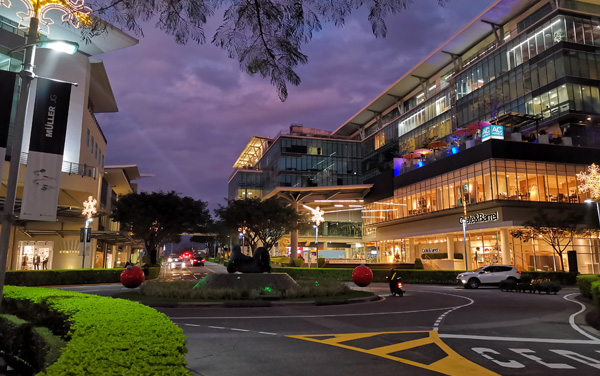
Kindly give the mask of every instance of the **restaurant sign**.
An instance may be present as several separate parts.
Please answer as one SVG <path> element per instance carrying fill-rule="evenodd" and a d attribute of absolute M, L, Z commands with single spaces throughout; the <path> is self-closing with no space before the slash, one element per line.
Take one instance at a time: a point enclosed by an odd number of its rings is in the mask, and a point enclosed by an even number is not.
<path fill-rule="evenodd" d="M 501 125 L 490 125 L 488 126 L 483 128 L 482 131 L 482 142 L 484 142 L 491 139 L 499 139 L 503 140 L 504 138 L 504 127 Z"/>
<path fill-rule="evenodd" d="M 421 251 L 424 253 L 437 253 L 439 252 L 439 248 L 426 248 Z"/>
<path fill-rule="evenodd" d="M 489 214 L 479 213 L 471 215 L 468 215 L 466 221 L 467 224 L 475 224 L 489 222 L 497 221 L 499 218 L 498 212 L 496 212 Z M 463 225 L 464 217 L 461 216 L 459 219 L 459 223 Z"/>

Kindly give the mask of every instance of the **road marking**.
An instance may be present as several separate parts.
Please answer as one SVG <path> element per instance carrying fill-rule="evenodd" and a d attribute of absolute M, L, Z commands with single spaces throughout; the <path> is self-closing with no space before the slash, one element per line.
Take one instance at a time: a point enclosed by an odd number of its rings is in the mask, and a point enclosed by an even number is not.
<path fill-rule="evenodd" d="M 475 303 L 473 299 L 466 297 L 458 295 L 445 293 L 436 292 L 428 291 L 423 291 L 421 292 L 430 293 L 444 295 L 466 299 L 470 302 L 469 303 L 459 306 L 453 307 L 449 309 L 437 318 L 436 322 L 434 323 L 433 330 L 438 332 L 441 322 L 445 316 L 454 311 L 461 308 L 466 307 Z"/>
<path fill-rule="evenodd" d="M 391 360 L 451 376 L 497 376 L 499 375 L 474 363 L 466 359 L 455 352 L 440 339 L 436 331 L 407 331 L 403 332 L 353 333 L 346 334 L 316 335 L 289 335 L 285 337 L 309 341 L 338 347 L 377 356 Z M 391 334 L 404 334 L 407 333 L 422 333 L 426 335 L 425 337 L 376 348 L 365 349 L 344 344 L 346 342 L 363 339 L 374 338 L 380 335 Z M 446 356 L 440 359 L 433 359 L 433 362 L 426 364 L 403 358 L 393 354 L 425 346 L 431 346 L 436 345 Z"/>
<path fill-rule="evenodd" d="M 275 336 L 279 335 L 277 333 L 265 332 L 260 331 L 260 332 L 257 333 L 268 335 L 272 335 Z"/>
<path fill-rule="evenodd" d="M 480 355 L 485 358 L 503 367 L 515 369 L 519 368 L 523 368 L 526 366 L 521 363 L 514 360 L 510 360 L 506 362 L 500 361 L 492 357 L 489 353 L 497 355 L 501 355 L 500 353 L 494 350 L 487 348 L 480 347 L 472 348 L 472 350 Z"/>
<path fill-rule="evenodd" d="M 534 361 L 542 365 L 552 369 L 575 369 L 575 367 L 569 365 L 564 363 L 548 363 L 544 362 L 541 358 L 535 355 L 535 351 L 530 349 L 514 348 L 509 348 L 509 350 L 521 355 L 524 357 Z"/>
<path fill-rule="evenodd" d="M 384 312 L 363 313 L 349 314 L 337 314 L 315 315 L 296 315 L 282 316 L 284 315 L 276 316 L 216 316 L 212 317 L 200 316 L 193 317 L 188 316 L 184 317 L 169 317 L 173 320 L 204 320 L 208 319 L 212 320 L 217 319 L 278 319 L 301 318 L 318 318 L 341 317 L 377 316 L 385 315 L 406 314 L 414 313 L 433 312 L 443 310 L 447 310 L 456 307 L 441 307 L 443 308 L 438 308 L 419 310 L 404 311 Z"/>
<path fill-rule="evenodd" d="M 185 324 L 183 325 L 195 327 L 200 327 L 200 325 L 194 324 Z"/>
<path fill-rule="evenodd" d="M 496 341 L 519 342 L 546 343 L 571 344 L 589 344 L 596 345 L 600 344 L 600 341 L 594 340 L 584 340 L 562 339 L 529 338 L 509 337 L 485 336 L 470 335 L 450 334 L 439 334 L 439 338 L 450 339 L 468 339 L 477 340 Z"/>
<path fill-rule="evenodd" d="M 213 326 L 208 326 L 209 328 L 218 329 L 226 329 L 225 327 Z"/>
<path fill-rule="evenodd" d="M 549 351 L 553 352 L 568 358 L 595 368 L 600 369 L 600 362 L 599 360 L 582 355 L 569 350 L 556 350 L 550 349 Z"/>
<path fill-rule="evenodd" d="M 230 330 L 235 331 L 245 332 L 249 332 L 249 330 L 243 329 L 233 328 L 229 328 Z"/>
<path fill-rule="evenodd" d="M 574 300 L 568 299 L 571 295 L 577 295 L 575 294 L 570 294 L 563 297 L 563 299 L 564 299 L 571 302 L 579 304 L 582 308 L 577 312 L 573 314 L 569 317 L 569 323 L 574 330 L 575 330 L 584 336 L 589 338 L 597 342 L 600 342 L 600 339 L 588 333 L 575 324 L 575 317 L 586 310 L 586 306 L 583 304 Z"/>

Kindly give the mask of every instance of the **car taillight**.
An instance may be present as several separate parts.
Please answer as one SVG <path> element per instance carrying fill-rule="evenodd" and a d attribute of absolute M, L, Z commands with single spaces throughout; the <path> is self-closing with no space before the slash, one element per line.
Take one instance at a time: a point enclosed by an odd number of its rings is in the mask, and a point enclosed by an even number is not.
<path fill-rule="evenodd" d="M 518 274 L 521 274 L 521 271 L 517 271 Z"/>
<path fill-rule="evenodd" d="M 205 261 L 204 257 L 202 260 L 203 264 Z"/>
<path fill-rule="evenodd" d="M 402 282 L 398 282 L 397 287 L 398 285 L 398 288 L 402 289 L 403 287 L 403 286 Z"/>

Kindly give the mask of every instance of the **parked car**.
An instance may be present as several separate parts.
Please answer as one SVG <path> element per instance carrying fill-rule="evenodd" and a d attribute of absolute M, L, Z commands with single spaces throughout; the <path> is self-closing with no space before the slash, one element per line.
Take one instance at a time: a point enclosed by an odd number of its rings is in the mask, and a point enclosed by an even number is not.
<path fill-rule="evenodd" d="M 470 272 L 460 273 L 457 277 L 457 283 L 466 288 L 476 288 L 482 285 L 497 285 L 504 279 L 519 281 L 521 277 L 521 273 L 514 266 L 508 265 L 487 265 Z"/>

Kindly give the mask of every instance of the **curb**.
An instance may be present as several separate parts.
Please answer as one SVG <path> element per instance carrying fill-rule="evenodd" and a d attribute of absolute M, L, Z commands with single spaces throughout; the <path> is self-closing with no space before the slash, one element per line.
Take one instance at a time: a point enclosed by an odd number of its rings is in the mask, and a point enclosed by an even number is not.
<path fill-rule="evenodd" d="M 176 302 L 140 303 L 153 308 L 186 308 L 209 307 L 240 308 L 272 307 L 293 306 L 316 306 L 335 305 L 350 304 L 365 303 L 382 300 L 382 297 L 378 295 L 374 295 L 370 297 L 337 300 L 315 301 L 291 301 L 287 302 L 281 301 L 257 300 L 253 301 L 212 302 Z"/>

